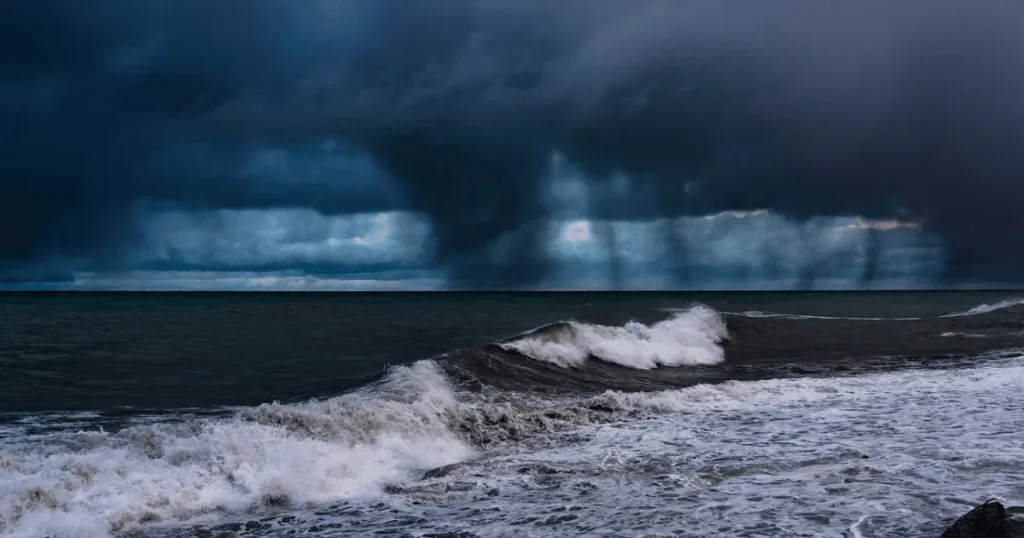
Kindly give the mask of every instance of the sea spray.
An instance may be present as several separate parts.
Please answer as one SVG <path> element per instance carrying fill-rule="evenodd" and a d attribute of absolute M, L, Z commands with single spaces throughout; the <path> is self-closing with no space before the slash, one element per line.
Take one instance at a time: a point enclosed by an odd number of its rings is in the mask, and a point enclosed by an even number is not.
<path fill-rule="evenodd" d="M 502 349 L 566 367 L 580 367 L 591 357 L 607 362 L 634 369 L 652 369 L 660 366 L 715 365 L 724 361 L 724 351 L 720 344 L 729 336 L 726 325 L 719 312 L 703 305 L 696 305 L 688 309 L 674 313 L 667 319 L 648 325 L 634 321 L 621 326 L 610 326 L 571 321 L 553 324 L 536 329 L 517 338 L 498 344 Z"/>
<path fill-rule="evenodd" d="M 426 469 L 462 461 L 474 453 L 470 445 L 447 427 L 455 395 L 436 363 L 426 361 L 394 368 L 382 382 L 358 391 L 330 399 L 291 405 L 271 404 L 245 410 L 230 418 L 196 420 L 185 423 L 136 426 L 114 433 L 96 432 L 69 433 L 52 437 L 44 444 L 37 439 L 0 445 L 0 535 L 15 537 L 58 536 L 102 537 L 146 523 L 193 520 L 217 512 L 234 512 L 270 505 L 314 504 L 379 495 L 390 482 L 400 481 Z"/>

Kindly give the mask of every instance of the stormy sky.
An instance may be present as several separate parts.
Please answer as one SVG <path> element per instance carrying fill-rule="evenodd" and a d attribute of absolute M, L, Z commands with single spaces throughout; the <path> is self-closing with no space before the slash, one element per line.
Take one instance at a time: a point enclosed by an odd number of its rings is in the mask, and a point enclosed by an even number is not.
<path fill-rule="evenodd" d="M 1024 3 L 1011 0 L 928 0 L 840 2 L 805 0 L 432 0 L 423 2 L 379 0 L 39 0 L 0 4 L 0 288 L 230 289 L 711 288 L 822 289 L 1017 285 L 1024 274 L 1024 247 L 1020 214 L 1024 188 Z"/>

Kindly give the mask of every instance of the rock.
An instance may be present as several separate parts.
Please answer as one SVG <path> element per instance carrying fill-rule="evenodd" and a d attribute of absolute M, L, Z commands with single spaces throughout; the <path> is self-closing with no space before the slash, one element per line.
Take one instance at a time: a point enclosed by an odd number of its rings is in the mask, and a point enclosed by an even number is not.
<path fill-rule="evenodd" d="M 942 534 L 940 538 L 1024 538 L 1024 521 L 1020 517 L 1024 508 L 1012 507 L 1008 509 L 998 502 L 991 500 L 973 509 L 955 522 Z"/>
<path fill-rule="evenodd" d="M 455 463 L 436 468 L 428 471 L 423 475 L 423 479 L 429 479 L 445 477 L 462 467 L 465 464 L 459 463 Z"/>

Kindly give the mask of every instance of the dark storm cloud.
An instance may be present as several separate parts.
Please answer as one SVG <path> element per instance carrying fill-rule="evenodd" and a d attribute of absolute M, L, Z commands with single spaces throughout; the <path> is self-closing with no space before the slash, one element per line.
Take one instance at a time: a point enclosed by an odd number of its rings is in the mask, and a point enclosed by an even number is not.
<path fill-rule="evenodd" d="M 80 268 L 118 264 L 136 244 L 141 202 L 187 209 L 309 207 L 328 214 L 406 208 L 425 213 L 433 223 L 437 258 L 461 285 L 512 286 L 537 282 L 547 271 L 544 181 L 552 150 L 560 151 L 591 178 L 590 218 L 655 219 L 723 210 L 766 208 L 799 220 L 824 215 L 918 218 L 947 241 L 951 277 L 1013 277 L 1024 261 L 1017 202 L 1024 193 L 1024 102 L 1023 4 L 1001 0 L 821 3 L 805 0 L 762 2 L 459 0 L 408 2 L 171 1 L 94 3 L 50 0 L 0 6 L 0 119 L 10 158 L 0 160 L 0 261 L 61 263 Z M 269 173 L 253 172 L 252 161 L 266 151 L 283 151 L 306 164 Z M 678 258 L 678 277 L 686 279 L 692 247 L 676 229 L 666 225 L 662 240 Z M 811 281 L 844 260 L 823 260 L 805 269 Z M 324 173 L 309 171 L 326 159 L 343 163 Z M 628 174 L 625 188 L 608 188 L 616 174 Z M 880 258 L 877 233 L 868 259 Z M 604 243 L 612 247 L 624 239 L 608 235 Z M 345 150 L 318 148 L 333 140 Z"/>
<path fill-rule="evenodd" d="M 14 284 L 28 282 L 42 284 L 57 284 L 70 282 L 74 280 L 74 276 L 71 272 L 62 270 L 59 268 L 53 267 L 12 263 L 0 263 L 0 284 Z"/>

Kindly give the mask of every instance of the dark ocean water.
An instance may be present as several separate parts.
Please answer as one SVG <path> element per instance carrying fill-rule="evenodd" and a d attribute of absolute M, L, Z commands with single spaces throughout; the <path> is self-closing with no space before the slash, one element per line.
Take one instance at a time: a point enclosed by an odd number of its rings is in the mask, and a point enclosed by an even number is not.
<path fill-rule="evenodd" d="M 930 292 L 926 293 L 739 293 L 51 294 L 0 294 L 0 536 L 58 536 L 367 535 L 460 532 L 483 536 L 646 535 L 820 536 L 928 536 L 968 504 L 989 497 L 1024 500 L 1024 450 L 1019 448 L 1024 372 L 1024 292 Z"/>
<path fill-rule="evenodd" d="M 735 344 L 726 352 L 729 365 L 852 359 L 890 355 L 924 357 L 975 353 L 1024 343 L 1012 329 L 1024 330 L 1023 310 L 1004 311 L 980 318 L 942 318 L 938 316 L 1016 297 L 1004 292 L 964 292 L 960 293 L 693 293 L 391 294 L 11 294 L 0 296 L 0 395 L 0 412 L 77 410 L 158 409 L 245 405 L 334 395 L 380 377 L 389 366 L 483 346 L 544 325 L 568 319 L 619 327 L 632 320 L 650 323 L 666 318 L 667 312 L 699 301 L 721 312 L 759 312 L 839 317 L 925 318 L 921 321 L 833 320 L 729 317 Z M 935 338 L 942 333 L 969 330 L 991 338 Z"/>

